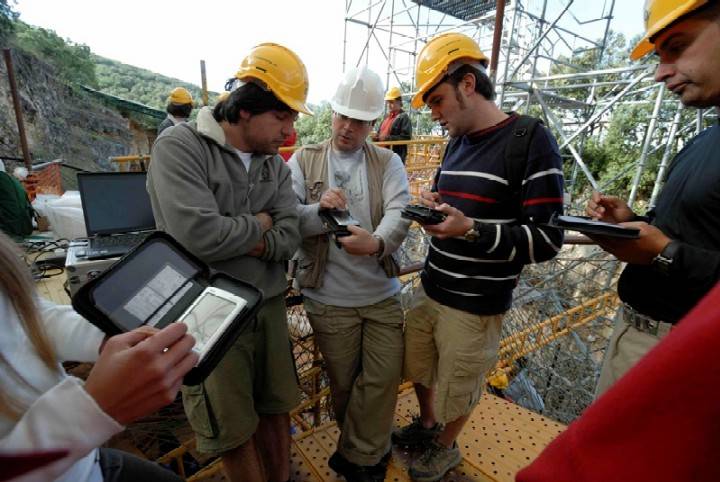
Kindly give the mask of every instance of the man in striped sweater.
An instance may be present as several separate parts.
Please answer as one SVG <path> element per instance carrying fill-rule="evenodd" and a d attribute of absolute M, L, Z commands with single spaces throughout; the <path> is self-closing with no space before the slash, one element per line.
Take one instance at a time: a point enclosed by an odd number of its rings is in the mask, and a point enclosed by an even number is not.
<path fill-rule="evenodd" d="M 429 254 L 406 322 L 404 378 L 414 382 L 421 413 L 411 424 L 392 435 L 396 445 L 421 445 L 425 450 L 410 466 L 410 475 L 416 481 L 435 481 L 461 462 L 462 456 L 455 441 L 480 397 L 486 374 L 496 364 L 503 315 L 510 308 L 513 290 L 525 264 L 545 261 L 555 256 L 563 242 L 562 232 L 542 225 L 555 213 L 562 214 L 563 184 L 561 160 L 556 142 L 548 130 L 537 120 L 503 112 L 494 104 L 494 89 L 485 72 L 487 59 L 472 39 L 456 32 L 433 38 L 421 52 L 416 69 L 418 88 L 412 107 L 419 108 L 424 102 L 431 110 L 433 119 L 449 132 L 451 139 L 431 191 L 422 194 L 422 203 L 446 213 L 447 219 L 439 225 L 424 227 L 431 237 Z"/>

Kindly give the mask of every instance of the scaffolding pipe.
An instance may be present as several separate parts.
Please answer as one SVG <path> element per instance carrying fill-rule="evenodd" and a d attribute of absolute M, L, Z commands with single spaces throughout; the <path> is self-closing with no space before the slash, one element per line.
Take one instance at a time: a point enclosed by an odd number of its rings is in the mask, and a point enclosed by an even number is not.
<path fill-rule="evenodd" d="M 527 53 L 517 65 L 510 77 L 514 78 L 518 71 L 525 62 L 535 50 L 542 42 L 545 38 L 552 30 L 559 20 L 563 17 L 565 13 L 573 3 L 575 0 L 570 0 L 563 10 L 547 29 L 543 32 L 533 46 L 529 49 Z"/>
<path fill-rule="evenodd" d="M 388 44 L 388 68 L 386 74 L 386 88 L 389 89 L 390 87 L 390 78 L 391 70 L 397 79 L 397 73 L 394 65 L 392 52 L 393 52 L 392 42 L 393 38 L 393 32 L 395 12 L 394 13 L 395 5 L 395 1 L 391 0 L 391 5 L 390 28 Z"/>
<path fill-rule="evenodd" d="M 662 185 L 669 162 L 670 157 L 674 146 L 683 108 L 683 104 L 679 102 L 670 130 L 662 159 L 659 168 L 649 203 L 649 207 L 652 209 L 654 207 Z"/>
<path fill-rule="evenodd" d="M 343 47 L 342 68 L 342 72 L 344 75 L 346 68 L 347 46 L 347 30 L 348 22 L 352 19 L 348 18 L 348 14 L 352 1 L 353 0 L 346 0 L 346 16 L 344 24 L 343 41 Z"/>
<path fill-rule="evenodd" d="M 507 87 L 507 79 L 510 60 L 510 56 L 512 45 L 513 38 L 515 31 L 517 16 L 517 0 L 513 7 L 513 11 L 511 25 L 506 54 L 504 66 L 503 79 L 501 86 L 502 87 L 498 101 L 498 104 L 501 108 L 504 101 L 505 94 Z"/>
<path fill-rule="evenodd" d="M 703 129 L 702 130 L 703 124 L 703 111 L 702 109 L 698 109 L 696 115 L 696 135 L 700 134 L 700 133 Z"/>
<path fill-rule="evenodd" d="M 566 138 L 562 125 L 545 103 L 543 98 L 538 90 L 534 90 L 533 93 L 540 104 L 547 118 L 553 125 L 563 139 Z M 566 142 L 566 146 L 573 156 L 577 164 L 581 169 L 590 183 L 594 190 L 598 190 L 598 184 L 591 172 L 584 162 L 579 154 L 572 145 Z"/>
<path fill-rule="evenodd" d="M 662 101 L 665 90 L 665 84 L 661 82 L 656 98 L 655 104 L 650 122 L 648 126 L 636 173 L 633 180 L 630 195 L 628 199 L 628 205 L 631 209 L 636 199 L 642 175 L 646 162 L 657 122 Z"/>
<path fill-rule="evenodd" d="M 608 110 L 621 99 L 624 95 L 645 78 L 649 74 L 646 72 L 635 77 L 624 89 L 599 111 L 594 115 L 579 129 L 565 140 L 560 147 L 561 149 L 567 147 L 569 143 L 586 130 L 590 126 L 594 123 Z"/>
<path fill-rule="evenodd" d="M 208 106 L 208 96 L 207 81 L 205 61 L 200 59 L 201 78 L 202 94 L 202 98 L 203 106 Z"/>
<path fill-rule="evenodd" d="M 496 79 L 496 74 L 500 51 L 501 37 L 502 39 L 505 7 L 505 0 L 496 0 L 496 10 L 492 49 L 490 65 L 490 79 L 494 86 Z"/>

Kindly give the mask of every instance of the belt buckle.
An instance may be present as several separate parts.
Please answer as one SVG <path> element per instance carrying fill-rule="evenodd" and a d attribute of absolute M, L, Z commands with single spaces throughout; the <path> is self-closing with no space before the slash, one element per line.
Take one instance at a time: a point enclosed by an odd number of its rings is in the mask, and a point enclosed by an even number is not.
<path fill-rule="evenodd" d="M 659 330 L 661 322 L 638 312 L 628 304 L 624 304 L 624 309 L 628 323 L 640 331 L 656 336 Z"/>

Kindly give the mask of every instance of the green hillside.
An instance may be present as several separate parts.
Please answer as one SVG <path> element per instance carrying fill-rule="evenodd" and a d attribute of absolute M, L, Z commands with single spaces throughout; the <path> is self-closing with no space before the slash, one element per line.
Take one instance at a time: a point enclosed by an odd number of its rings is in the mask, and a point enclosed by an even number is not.
<path fill-rule="evenodd" d="M 110 94 L 147 105 L 164 111 L 169 90 L 178 86 L 184 87 L 190 91 L 197 105 L 201 100 L 201 90 L 198 86 L 165 76 L 143 69 L 98 56 L 93 55 L 98 90 Z M 211 106 L 218 94 L 210 91 L 209 100 Z"/>
<path fill-rule="evenodd" d="M 182 86 L 191 92 L 197 105 L 201 103 L 201 90 L 198 86 L 96 55 L 85 44 L 78 44 L 69 39 L 63 39 L 52 30 L 31 26 L 15 19 L 5 0 L 1 0 L 0 5 L 0 39 L 4 39 L 13 46 L 29 54 L 54 67 L 59 78 L 67 83 L 84 85 L 94 89 L 161 110 L 165 109 L 167 96 L 172 88 Z M 209 92 L 209 104 L 214 103 L 218 93 Z"/>

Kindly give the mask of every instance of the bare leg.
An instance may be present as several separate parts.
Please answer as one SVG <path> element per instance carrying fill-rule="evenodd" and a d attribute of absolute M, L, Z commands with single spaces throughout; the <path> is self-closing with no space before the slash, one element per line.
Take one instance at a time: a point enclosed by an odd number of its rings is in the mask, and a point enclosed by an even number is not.
<path fill-rule="evenodd" d="M 224 466 L 224 470 L 227 477 L 231 482 L 265 482 L 266 480 L 259 452 L 258 452 L 254 436 L 244 444 L 236 448 L 222 454 L 221 458 Z"/>
<path fill-rule="evenodd" d="M 264 466 L 267 468 L 269 482 L 286 482 L 290 477 L 290 419 L 289 414 L 277 414 L 273 415 L 261 415 L 259 424 L 255 435 L 264 462 Z"/>
<path fill-rule="evenodd" d="M 420 411 L 420 418 L 422 423 L 425 428 L 431 428 L 436 425 L 436 420 L 433 408 L 434 398 L 434 391 L 432 388 L 428 388 L 421 384 L 415 382 L 414 387 L 418 400 Z"/>
<path fill-rule="evenodd" d="M 465 424 L 469 418 L 469 415 L 465 415 L 460 417 L 453 421 L 445 424 L 444 428 L 437 438 L 437 441 L 441 444 L 449 448 L 452 447 L 455 441 L 461 432 Z"/>

